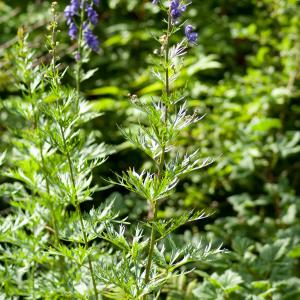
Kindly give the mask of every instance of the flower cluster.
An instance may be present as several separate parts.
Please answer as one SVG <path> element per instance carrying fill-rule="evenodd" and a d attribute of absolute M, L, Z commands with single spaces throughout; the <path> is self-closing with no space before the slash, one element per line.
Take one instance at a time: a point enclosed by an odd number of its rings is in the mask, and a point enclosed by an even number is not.
<path fill-rule="evenodd" d="M 82 27 L 84 40 L 89 48 L 96 52 L 99 50 L 99 41 L 96 35 L 92 31 L 91 26 L 96 26 L 98 22 L 98 14 L 95 9 L 95 6 L 99 6 L 101 0 L 93 0 L 92 2 L 88 3 L 84 0 L 80 2 L 77 0 L 71 0 L 70 4 L 66 7 L 64 12 L 69 28 L 69 35 L 72 40 L 77 39 L 79 34 L 79 27 L 76 22 L 76 18 L 82 16 L 87 16 L 87 20 L 80 20 L 79 22 L 84 23 L 79 25 L 83 26 Z"/>
<path fill-rule="evenodd" d="M 178 20 L 186 10 L 186 5 L 181 3 L 181 1 L 179 0 L 171 0 L 170 5 L 170 11 L 172 18 L 172 19 L 175 24 Z"/>
<path fill-rule="evenodd" d="M 191 25 L 187 25 L 185 28 L 185 34 L 189 42 L 193 44 L 196 44 L 198 37 L 198 33 L 194 32 L 194 27 Z"/>
<path fill-rule="evenodd" d="M 187 6 L 184 1 L 180 0 L 170 0 L 169 3 L 169 15 L 170 13 L 172 19 L 172 23 L 174 24 L 178 23 L 179 18 L 181 17 L 186 10 Z M 195 45 L 197 41 L 199 35 L 195 32 L 195 28 L 191 25 L 187 25 L 185 28 L 185 35 L 189 43 L 193 44 Z M 152 4 L 157 5 L 159 2 L 159 0 L 152 0 Z"/>

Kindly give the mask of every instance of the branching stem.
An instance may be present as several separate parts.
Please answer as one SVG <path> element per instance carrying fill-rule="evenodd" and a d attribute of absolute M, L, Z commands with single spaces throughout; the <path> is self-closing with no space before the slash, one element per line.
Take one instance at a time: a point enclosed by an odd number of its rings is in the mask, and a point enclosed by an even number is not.
<path fill-rule="evenodd" d="M 78 198 L 76 191 L 76 186 L 74 174 L 73 169 L 73 165 L 71 160 L 70 153 L 67 146 L 65 135 L 63 127 L 59 124 L 62 137 L 65 151 L 70 173 L 71 180 L 75 199 L 75 204 L 76 210 L 79 216 L 81 229 L 82 231 L 84 240 L 85 248 L 88 249 L 88 241 L 86 232 L 81 211 Z M 89 269 L 92 280 L 95 297 L 96 300 L 99 300 L 99 298 L 93 268 L 93 267 L 90 255 L 87 255 L 88 259 Z"/>
<path fill-rule="evenodd" d="M 76 58 L 77 63 L 76 66 L 76 89 L 79 96 L 80 90 L 81 75 L 82 57 L 82 45 L 83 31 L 83 27 L 85 14 L 84 12 L 85 0 L 82 0 L 81 3 L 81 11 L 79 28 L 78 39 L 78 48 Z"/>
<path fill-rule="evenodd" d="M 172 23 L 171 22 L 171 15 L 169 10 L 168 15 L 168 24 L 166 37 L 165 42 L 165 91 L 167 99 L 167 103 L 165 103 L 164 112 L 164 120 L 165 126 L 167 126 L 168 110 L 168 105 L 170 94 L 169 66 L 169 40 L 171 32 Z M 150 279 L 150 272 L 153 258 L 155 243 L 156 245 L 156 235 L 154 223 L 156 222 L 159 207 L 158 206 L 158 202 L 156 199 L 154 206 L 150 208 L 153 209 L 153 215 L 150 241 L 149 242 L 149 249 L 146 269 L 145 280 L 146 285 Z M 163 174 L 164 169 L 165 159 L 166 142 L 165 140 L 162 147 L 159 161 L 159 165 L 157 173 L 158 178 L 161 179 Z"/>

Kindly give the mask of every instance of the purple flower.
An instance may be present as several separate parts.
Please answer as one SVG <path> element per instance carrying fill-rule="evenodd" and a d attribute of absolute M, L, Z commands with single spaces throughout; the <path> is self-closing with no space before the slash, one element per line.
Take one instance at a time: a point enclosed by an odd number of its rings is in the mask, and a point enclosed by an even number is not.
<path fill-rule="evenodd" d="M 75 55 L 75 59 L 76 61 L 80 61 L 81 57 L 80 53 L 78 51 Z"/>
<path fill-rule="evenodd" d="M 186 10 L 186 5 L 180 4 L 180 0 L 171 0 L 170 4 L 170 8 L 171 14 L 173 21 L 174 22 L 176 23 L 177 21 L 182 15 Z"/>
<path fill-rule="evenodd" d="M 87 8 L 86 10 L 89 21 L 94 25 L 96 25 L 98 22 L 98 15 L 96 11 L 94 10 L 92 6 L 88 5 L 87 4 Z"/>
<path fill-rule="evenodd" d="M 156 5 L 157 3 L 158 5 L 159 0 L 152 0 L 152 4 Z"/>
<path fill-rule="evenodd" d="M 64 11 L 65 16 L 67 20 L 67 24 L 70 24 L 72 21 L 73 15 L 74 17 L 74 12 L 71 7 L 72 6 L 67 6 Z"/>
<path fill-rule="evenodd" d="M 84 37 L 85 41 L 89 48 L 96 52 L 99 50 L 99 44 L 100 44 L 98 39 L 97 36 L 94 35 L 92 31 L 89 27 L 85 26 L 84 33 Z"/>
<path fill-rule="evenodd" d="M 79 9 L 79 0 L 71 0 L 70 5 L 68 5 L 65 9 L 64 13 L 67 20 L 67 24 L 71 24 L 72 22 L 72 18 L 78 13 Z"/>
<path fill-rule="evenodd" d="M 79 21 L 81 13 L 86 12 L 87 19 L 83 24 L 83 37 L 85 42 L 89 48 L 96 52 L 99 50 L 99 41 L 96 35 L 93 34 L 92 29 L 92 25 L 96 25 L 98 22 L 98 15 L 94 8 L 100 4 L 100 0 L 91 0 L 88 5 L 87 2 L 79 0 L 71 0 L 69 5 L 65 9 L 64 13 L 67 20 L 67 24 L 69 25 L 69 29 L 68 33 L 71 39 L 74 40 L 78 37 L 78 28 L 76 24 L 76 17 Z M 76 56 L 76 60 L 80 59 L 79 52 Z M 86 4 L 83 6 L 84 2 Z"/>
<path fill-rule="evenodd" d="M 78 32 L 76 24 L 73 22 L 72 22 L 69 27 L 69 31 L 68 33 L 71 39 L 74 40 L 76 39 Z"/>
<path fill-rule="evenodd" d="M 193 26 L 191 25 L 187 25 L 185 28 L 185 34 L 189 42 L 193 44 L 196 44 L 198 38 L 198 34 L 195 32 L 193 31 L 195 30 Z"/>
<path fill-rule="evenodd" d="M 79 10 L 80 5 L 79 4 L 79 0 L 71 0 L 71 3 L 70 4 L 74 10 L 74 11 L 78 12 Z"/>

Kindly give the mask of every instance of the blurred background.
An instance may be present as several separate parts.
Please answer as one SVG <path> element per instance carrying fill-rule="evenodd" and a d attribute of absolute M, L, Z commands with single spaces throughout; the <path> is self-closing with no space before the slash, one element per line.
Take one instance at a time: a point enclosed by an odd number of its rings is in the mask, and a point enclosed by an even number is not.
<path fill-rule="evenodd" d="M 230 252 L 219 261 L 202 266 L 203 273 L 184 275 L 166 287 L 169 299 L 200 299 L 205 300 L 228 299 L 266 299 L 295 300 L 300 299 L 300 137 L 300 1 L 293 0 L 194 0 L 186 16 L 199 32 L 199 45 L 190 50 L 175 88 L 184 88 L 191 111 L 195 109 L 206 116 L 202 121 L 182 133 L 177 150 L 182 153 L 199 149 L 202 157 L 222 155 L 216 163 L 204 170 L 190 174 L 178 186 L 175 196 L 162 204 L 159 216 L 167 218 L 184 210 L 209 208 L 214 210 L 214 215 L 183 229 L 174 237 L 180 242 L 201 237 L 223 243 Z M 83 84 L 82 91 L 95 110 L 104 113 L 84 130 L 99 130 L 99 140 L 115 146 L 116 152 L 95 173 L 94 182 L 101 185 L 105 184 L 103 178 L 114 176 L 113 172 L 125 171 L 130 165 L 139 168 L 147 168 L 151 162 L 138 150 L 124 140 L 117 126 L 129 128 L 138 122 L 138 115 L 128 101 L 128 94 L 135 94 L 140 97 L 148 97 L 161 94 L 161 85 L 151 76 L 152 54 L 159 45 L 152 36 L 160 34 L 163 24 L 159 9 L 148 0 L 102 0 L 99 11 L 100 21 L 95 31 L 101 40 L 101 51 L 83 66 L 86 70 L 98 68 L 94 76 Z M 45 44 L 49 21 L 51 1 L 31 0 L 0 1 L 0 150 L 10 147 L 7 128 L 10 122 L 19 122 L 3 110 L 1 102 L 20 95 L 15 86 L 11 70 L 13 59 L 11 48 L 17 40 L 17 30 L 21 25 L 29 35 L 30 46 L 36 51 L 36 63 L 48 64 L 49 58 Z M 122 215 L 129 215 L 131 221 L 148 217 L 146 202 L 120 188 L 114 187 L 94 195 L 97 204 L 109 197 L 116 197 L 116 202 Z M 68 1 L 58 1 L 60 14 L 59 53 L 61 68 L 69 67 L 63 83 L 75 87 L 72 69 L 74 65 L 73 52 L 76 46 L 69 39 L 63 13 Z M 0 207 L 5 207 L 7 203 L 0 199 Z M 225 298 L 216 298 L 222 292 Z M 183 34 L 178 32 L 178 41 Z"/>

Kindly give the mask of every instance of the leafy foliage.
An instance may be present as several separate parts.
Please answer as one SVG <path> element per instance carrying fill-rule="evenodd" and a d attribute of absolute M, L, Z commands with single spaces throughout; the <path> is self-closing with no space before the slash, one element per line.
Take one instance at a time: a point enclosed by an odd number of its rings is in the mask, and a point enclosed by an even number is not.
<path fill-rule="evenodd" d="M 161 31 L 166 11 L 148 1 L 125 0 L 103 1 L 98 11 L 100 24 L 93 31 L 102 39 L 100 52 L 91 54 L 83 45 L 80 66 L 74 60 L 74 51 L 78 44 L 71 45 L 62 16 L 67 1 L 60 1 L 55 21 L 48 1 L 0 1 L 0 98 L 0 161 L 1 165 L 0 208 L 0 298 L 63 299 L 92 299 L 95 295 L 89 264 L 90 258 L 99 298 L 132 299 L 147 297 L 151 299 L 275 299 L 295 300 L 299 298 L 299 104 L 299 2 L 292 0 L 194 1 L 184 14 L 199 32 L 199 46 L 191 48 L 181 41 L 183 27 L 173 34 L 170 47 L 170 66 L 171 98 L 166 95 Z M 155 231 L 155 245 L 149 282 L 145 284 L 145 269 L 152 227 Z M 157 176 L 163 147 L 165 158 L 161 180 Z M 230 251 L 213 261 L 221 244 Z M 152 218 L 156 200 L 159 204 L 156 223 Z M 165 123 L 164 108 L 167 103 L 169 113 Z M 78 82 L 79 77 L 80 91 L 70 88 Z M 118 185 L 107 185 L 107 178 Z M 130 93 L 131 103 L 126 101 Z M 86 245 L 82 227 L 86 234 Z M 213 246 L 206 248 L 212 240 Z"/>

